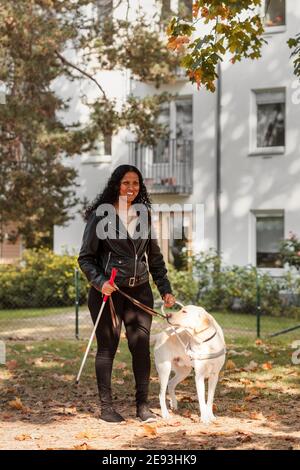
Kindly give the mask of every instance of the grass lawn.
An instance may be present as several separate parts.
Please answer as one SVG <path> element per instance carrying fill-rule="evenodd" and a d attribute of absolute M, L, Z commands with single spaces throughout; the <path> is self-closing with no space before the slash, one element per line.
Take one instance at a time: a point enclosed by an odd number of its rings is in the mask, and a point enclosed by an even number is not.
<path fill-rule="evenodd" d="M 297 332 L 267 341 L 256 341 L 251 337 L 237 336 L 233 339 L 227 339 L 227 364 L 221 375 L 215 398 L 217 423 L 208 428 L 199 421 L 199 411 L 194 380 L 192 375 L 178 386 L 179 408 L 168 423 L 160 420 L 150 429 L 142 426 L 135 418 L 134 395 L 135 391 L 131 363 L 131 357 L 123 334 L 114 363 L 112 383 L 116 407 L 127 419 L 126 423 L 112 427 L 98 420 L 99 406 L 94 368 L 95 343 L 88 359 L 78 387 L 74 383 L 86 347 L 87 341 L 61 341 L 7 342 L 7 364 L 0 367 L 0 434 L 2 429 L 0 448 L 35 449 L 57 448 L 62 449 L 85 448 L 97 449 L 257 449 L 300 449 L 299 365 L 294 365 L 291 360 L 292 351 L 291 344 L 294 339 L 299 339 Z M 150 392 L 150 402 L 154 411 L 159 415 L 160 411 L 158 398 L 159 384 L 154 364 L 152 360 Z"/>
<path fill-rule="evenodd" d="M 14 309 L 4 309 L 0 310 L 0 321 L 6 322 L 12 319 L 34 318 L 39 317 L 49 316 L 59 314 L 68 313 L 74 311 L 74 306 L 70 306 L 68 307 L 63 307 L 41 308 L 36 308 Z"/>
<path fill-rule="evenodd" d="M 73 305 L 69 307 L 48 308 L 0 310 L 0 332 L 1 330 L 1 324 L 4 327 L 9 327 L 11 322 L 11 327 L 22 327 L 22 322 L 16 324 L 16 320 L 26 320 L 41 317 L 49 317 L 59 315 L 74 313 L 74 322 L 75 320 L 75 309 Z M 227 312 L 216 312 L 212 314 L 220 324 L 230 338 L 238 335 L 243 332 L 254 337 L 256 336 L 256 316 L 247 314 Z M 300 321 L 292 318 L 263 316 L 262 314 L 261 319 L 261 336 L 264 337 L 281 330 L 299 325 Z M 80 312 L 87 311 L 87 306 L 80 306 L 79 314 L 80 316 Z M 158 319 L 162 326 L 164 328 L 164 320 Z"/>

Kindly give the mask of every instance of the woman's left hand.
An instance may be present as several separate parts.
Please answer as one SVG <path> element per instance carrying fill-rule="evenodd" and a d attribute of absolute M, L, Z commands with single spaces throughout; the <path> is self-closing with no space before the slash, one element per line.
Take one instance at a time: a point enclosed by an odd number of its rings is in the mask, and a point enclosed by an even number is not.
<path fill-rule="evenodd" d="M 164 303 L 164 307 L 169 308 L 173 306 L 175 304 L 176 300 L 175 296 L 173 294 L 169 293 L 168 293 L 163 296 Z"/>

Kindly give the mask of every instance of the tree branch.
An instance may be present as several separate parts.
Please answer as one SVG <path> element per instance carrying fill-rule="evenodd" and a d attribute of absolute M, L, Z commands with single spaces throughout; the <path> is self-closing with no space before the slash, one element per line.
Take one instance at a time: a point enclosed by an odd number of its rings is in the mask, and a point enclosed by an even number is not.
<path fill-rule="evenodd" d="M 100 90 L 102 93 L 105 100 L 107 100 L 107 97 L 104 90 L 97 80 L 91 75 L 87 72 L 83 70 L 79 67 L 69 61 L 56 50 L 55 49 L 55 53 L 60 60 L 66 65 L 71 67 L 94 82 Z"/>

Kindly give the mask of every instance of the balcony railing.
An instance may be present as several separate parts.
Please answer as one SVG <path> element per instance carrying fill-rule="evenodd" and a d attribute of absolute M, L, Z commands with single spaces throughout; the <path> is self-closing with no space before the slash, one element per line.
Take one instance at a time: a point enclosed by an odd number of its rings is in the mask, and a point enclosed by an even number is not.
<path fill-rule="evenodd" d="M 149 192 L 155 194 L 162 193 L 191 194 L 193 189 L 193 140 L 171 139 L 163 139 L 158 141 L 157 145 L 153 147 L 147 147 L 135 142 L 130 142 L 129 147 L 129 157 L 130 163 L 138 167 L 143 175 L 145 183 Z"/>

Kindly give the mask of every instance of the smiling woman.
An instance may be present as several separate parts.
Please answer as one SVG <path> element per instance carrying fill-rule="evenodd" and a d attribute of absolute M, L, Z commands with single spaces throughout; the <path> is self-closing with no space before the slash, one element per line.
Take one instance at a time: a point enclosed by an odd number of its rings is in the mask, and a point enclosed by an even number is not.
<path fill-rule="evenodd" d="M 96 358 L 96 371 L 101 407 L 101 419 L 110 422 L 119 422 L 125 419 L 113 409 L 112 402 L 111 381 L 112 367 L 119 341 L 122 322 L 124 322 L 128 344 L 131 353 L 136 386 L 136 394 L 137 416 L 143 421 L 153 421 L 156 417 L 148 408 L 148 393 L 150 374 L 150 359 L 149 340 L 152 317 L 120 294 L 116 289 L 116 285 L 110 285 L 109 280 L 113 268 L 119 268 L 114 282 L 126 293 L 149 307 L 153 308 L 153 296 L 149 281 L 149 271 L 167 307 L 172 306 L 175 302 L 167 275 L 167 269 L 156 238 L 151 237 L 151 203 L 139 169 L 130 165 L 121 165 L 115 169 L 103 191 L 86 211 L 87 223 L 78 260 L 80 266 L 91 285 L 88 300 L 88 305 L 94 324 L 96 323 L 103 300 L 99 294 L 112 295 L 115 308 L 115 317 L 109 303 L 105 304 L 96 332 L 98 347 Z M 137 217 L 136 208 L 146 210 L 146 227 L 141 227 L 140 232 L 143 236 L 137 232 L 137 220 L 141 226 L 143 220 Z M 99 226 L 103 227 L 105 223 L 110 230 L 100 232 L 103 237 L 99 238 Z M 115 220 L 109 220 L 116 214 Z"/>

